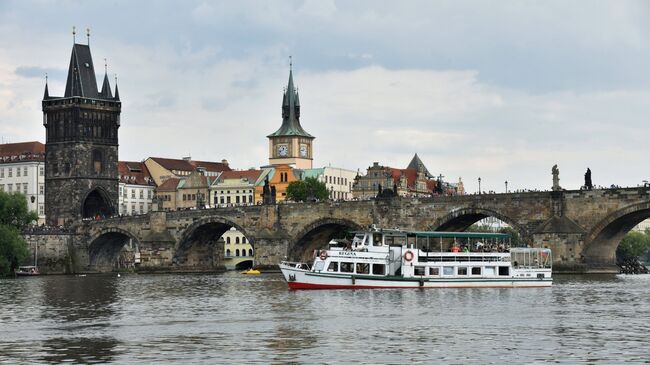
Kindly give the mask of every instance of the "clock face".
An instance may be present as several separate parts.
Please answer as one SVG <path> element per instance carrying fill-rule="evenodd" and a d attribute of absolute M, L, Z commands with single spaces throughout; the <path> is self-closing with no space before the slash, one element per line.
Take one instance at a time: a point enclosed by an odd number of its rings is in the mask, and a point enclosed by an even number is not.
<path fill-rule="evenodd" d="M 286 145 L 279 145 L 278 148 L 278 155 L 283 157 L 288 155 L 288 146 Z"/>
<path fill-rule="evenodd" d="M 300 148 L 300 153 L 301 157 L 307 157 L 307 153 L 308 151 L 307 145 L 301 145 Z"/>

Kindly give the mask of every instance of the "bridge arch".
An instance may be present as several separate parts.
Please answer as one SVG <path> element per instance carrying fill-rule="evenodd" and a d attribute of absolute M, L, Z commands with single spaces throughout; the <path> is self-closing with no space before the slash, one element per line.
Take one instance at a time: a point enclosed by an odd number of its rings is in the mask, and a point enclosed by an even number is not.
<path fill-rule="evenodd" d="M 115 269 L 128 269 L 133 268 L 135 261 L 135 253 L 139 253 L 139 241 L 135 235 L 128 231 L 120 228 L 113 227 L 102 229 L 90 239 L 88 249 L 90 269 L 94 271 L 111 271 Z"/>
<path fill-rule="evenodd" d="M 311 260 L 313 250 L 321 248 L 325 248 L 330 240 L 347 231 L 352 230 L 359 230 L 363 227 L 352 220 L 328 217 L 318 219 L 310 223 L 297 232 L 288 248 L 287 257 L 293 261 L 307 261 Z"/>
<path fill-rule="evenodd" d="M 588 233 L 585 240 L 585 246 L 583 250 L 584 262 L 589 266 L 612 266 L 616 264 L 616 250 L 625 235 L 637 225 L 646 219 L 650 218 L 650 202 L 645 202 L 628 206 L 609 214 L 592 228 Z"/>
<path fill-rule="evenodd" d="M 471 207 L 469 208 L 462 208 L 453 210 L 444 216 L 436 220 L 429 228 L 430 230 L 439 231 L 464 231 L 466 230 L 475 223 L 487 217 L 494 217 L 504 222 L 514 229 L 519 234 L 522 239 L 527 240 L 529 236 L 527 230 L 522 227 L 513 219 L 506 215 L 494 210 L 483 208 Z"/>
<path fill-rule="evenodd" d="M 219 239 L 228 230 L 233 227 L 243 234 L 247 239 L 248 243 L 254 248 L 254 238 L 247 234 L 246 229 L 231 220 L 221 217 L 214 216 L 199 219 L 184 229 L 180 239 L 176 246 L 172 262 L 175 266 L 184 267 L 194 270 L 212 270 L 222 268 L 224 257 L 224 241 Z"/>

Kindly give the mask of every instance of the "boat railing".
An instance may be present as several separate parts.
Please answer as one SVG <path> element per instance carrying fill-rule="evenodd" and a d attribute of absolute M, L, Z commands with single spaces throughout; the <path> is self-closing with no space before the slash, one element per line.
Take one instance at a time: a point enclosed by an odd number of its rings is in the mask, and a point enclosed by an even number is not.
<path fill-rule="evenodd" d="M 418 262 L 488 262 L 509 262 L 510 258 L 509 255 L 497 254 L 488 254 L 466 253 L 454 253 L 453 255 L 436 253 L 434 254 L 428 253 L 424 255 L 419 255 Z"/>
<path fill-rule="evenodd" d="M 307 263 L 301 262 L 285 261 L 281 261 L 281 264 L 288 266 L 293 268 L 306 270 L 310 271 L 312 266 Z"/>

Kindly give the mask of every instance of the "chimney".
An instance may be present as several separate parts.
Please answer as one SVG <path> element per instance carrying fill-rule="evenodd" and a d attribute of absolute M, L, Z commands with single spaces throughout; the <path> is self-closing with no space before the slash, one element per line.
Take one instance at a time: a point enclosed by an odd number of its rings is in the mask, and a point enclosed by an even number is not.
<path fill-rule="evenodd" d="M 188 157 L 182 157 L 182 160 L 187 161 L 191 161 L 191 156 L 186 156 Z"/>
<path fill-rule="evenodd" d="M 221 162 L 223 164 L 227 166 L 229 165 L 228 161 L 226 159 L 222 159 Z"/>

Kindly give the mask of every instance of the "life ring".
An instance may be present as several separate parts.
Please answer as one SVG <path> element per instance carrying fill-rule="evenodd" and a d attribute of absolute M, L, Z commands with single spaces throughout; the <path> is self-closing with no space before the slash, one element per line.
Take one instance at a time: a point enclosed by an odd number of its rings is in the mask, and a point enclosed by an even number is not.
<path fill-rule="evenodd" d="M 409 262 L 413 260 L 414 255 L 412 251 L 406 251 L 404 255 L 404 260 L 407 262 Z"/>
<path fill-rule="evenodd" d="M 322 250 L 320 253 L 319 258 L 323 261 L 327 259 L 328 255 L 326 250 Z"/>

